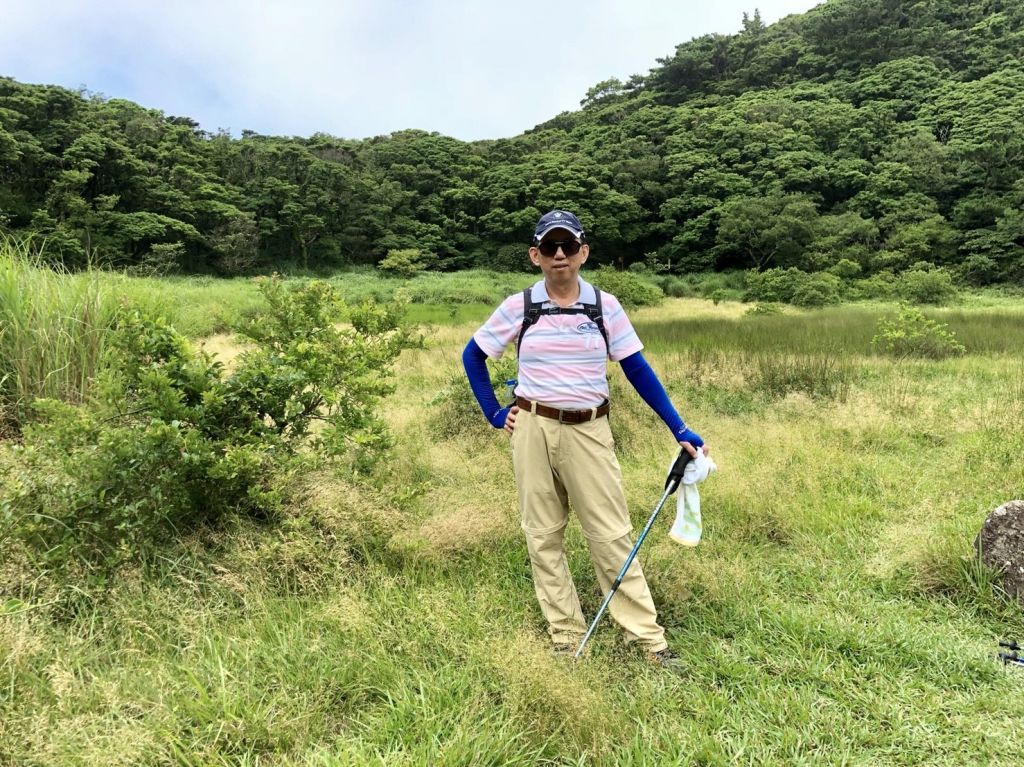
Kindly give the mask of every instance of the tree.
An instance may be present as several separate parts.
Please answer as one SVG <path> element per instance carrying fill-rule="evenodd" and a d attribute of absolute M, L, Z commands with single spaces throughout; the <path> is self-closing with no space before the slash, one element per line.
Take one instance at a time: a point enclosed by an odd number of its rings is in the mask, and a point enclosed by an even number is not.
<path fill-rule="evenodd" d="M 798 263 L 808 245 L 813 241 L 818 214 L 813 202 L 803 196 L 774 193 L 763 197 L 733 199 L 722 206 L 716 238 L 716 248 L 719 266 L 747 268 L 752 267 L 762 271 L 770 266 L 789 266 Z"/>

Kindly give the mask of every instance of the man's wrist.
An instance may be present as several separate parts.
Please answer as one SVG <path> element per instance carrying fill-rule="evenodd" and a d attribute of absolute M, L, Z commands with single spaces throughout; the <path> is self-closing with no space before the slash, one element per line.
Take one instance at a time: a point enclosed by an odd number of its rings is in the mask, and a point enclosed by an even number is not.
<path fill-rule="evenodd" d="M 499 429 L 503 428 L 507 419 L 511 406 L 507 406 L 499 409 L 492 414 L 489 420 L 492 426 Z"/>
<path fill-rule="evenodd" d="M 704 446 L 704 442 L 701 436 L 684 425 L 674 433 L 677 441 L 678 442 L 686 442 L 697 448 Z"/>

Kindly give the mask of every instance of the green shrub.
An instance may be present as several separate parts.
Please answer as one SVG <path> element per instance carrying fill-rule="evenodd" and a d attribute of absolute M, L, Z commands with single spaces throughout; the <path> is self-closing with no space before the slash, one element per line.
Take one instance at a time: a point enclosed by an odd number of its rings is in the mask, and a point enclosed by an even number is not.
<path fill-rule="evenodd" d="M 827 273 L 816 273 L 807 275 L 805 282 L 794 290 L 790 300 L 794 305 L 805 307 L 818 307 L 840 303 L 842 295 L 842 282 L 837 276 Z"/>
<path fill-rule="evenodd" d="M 851 299 L 878 299 L 887 300 L 895 297 L 897 288 L 895 275 L 889 271 L 883 271 L 867 278 L 854 281 L 850 286 L 848 293 Z"/>
<path fill-rule="evenodd" d="M 423 274 L 410 281 L 406 289 L 411 303 L 444 305 L 463 304 L 497 304 L 510 294 L 522 290 L 518 283 L 530 283 L 524 279 L 513 280 L 512 275 L 506 274 L 502 279 L 494 279 L 494 272 L 492 278 L 483 280 L 466 278 L 460 275 Z"/>
<path fill-rule="evenodd" d="M 691 297 L 697 294 L 695 289 L 683 279 L 679 277 L 670 275 L 659 275 L 653 281 L 659 286 L 665 295 L 671 297 Z"/>
<path fill-rule="evenodd" d="M 519 273 L 524 272 L 531 272 L 535 269 L 528 256 L 528 246 L 519 243 L 499 246 L 493 254 L 483 254 L 474 260 L 483 268 L 503 272 Z"/>
<path fill-rule="evenodd" d="M 956 277 L 959 282 L 976 287 L 992 284 L 998 280 L 1000 275 L 1000 269 L 998 263 L 991 258 L 983 255 L 973 254 L 964 259 L 956 268 Z"/>
<path fill-rule="evenodd" d="M 372 302 L 347 307 L 331 286 L 318 280 L 306 286 L 288 287 L 276 279 L 264 279 L 260 286 L 269 306 L 265 315 L 254 318 L 238 331 L 258 345 L 256 350 L 242 353 L 238 370 L 228 381 L 238 387 L 245 402 L 271 423 L 276 432 L 292 441 L 305 437 L 312 420 L 324 423 L 314 443 L 330 455 L 351 457 L 357 468 L 366 468 L 390 442 L 384 423 L 377 414 L 379 399 L 391 392 L 390 369 L 401 350 L 410 342 L 410 334 L 400 325 L 405 306 L 399 303 L 383 304 Z M 337 324 L 341 317 L 348 322 L 344 327 Z"/>
<path fill-rule="evenodd" d="M 771 302 L 766 302 L 762 303 L 758 303 L 746 310 L 744 316 L 752 317 L 757 316 L 767 316 L 778 315 L 782 313 L 782 307 L 779 303 Z"/>
<path fill-rule="evenodd" d="M 670 259 L 663 260 L 659 255 L 657 251 L 651 251 L 644 254 L 642 261 L 636 263 L 642 264 L 645 272 L 655 275 L 663 275 L 667 276 L 672 270 L 672 264 Z"/>
<path fill-rule="evenodd" d="M 761 272 L 751 271 L 747 273 L 743 300 L 790 303 L 801 306 L 814 307 L 838 303 L 842 296 L 842 282 L 836 275 L 822 272 L 808 273 L 795 268 L 776 268 Z"/>
<path fill-rule="evenodd" d="M 419 249 L 401 249 L 389 251 L 386 257 L 378 263 L 378 269 L 385 275 L 403 278 L 410 278 L 423 271 L 428 260 Z"/>
<path fill-rule="evenodd" d="M 827 272 L 836 276 L 843 280 L 851 280 L 859 276 L 862 271 L 861 265 L 855 261 L 847 258 L 843 258 L 828 268 Z"/>
<path fill-rule="evenodd" d="M 661 288 L 649 281 L 631 272 L 620 271 L 608 266 L 603 266 L 590 274 L 589 279 L 595 286 L 615 296 L 623 306 L 630 307 L 659 304 L 664 296 Z"/>
<path fill-rule="evenodd" d="M 872 345 L 878 352 L 899 358 L 914 357 L 940 359 L 965 354 L 966 348 L 957 341 L 954 334 L 947 330 L 947 326 L 927 318 L 918 308 L 902 306 L 895 317 L 884 317 L 879 320 L 876 333 L 872 340 Z"/>
<path fill-rule="evenodd" d="M 145 254 L 139 262 L 127 268 L 126 272 L 132 275 L 150 277 L 159 277 L 178 272 L 185 258 L 185 244 L 180 242 L 172 243 L 158 243 L 152 245 L 149 252 Z"/>
<path fill-rule="evenodd" d="M 953 282 L 951 274 L 944 269 L 938 268 L 927 269 L 915 268 L 900 275 L 897 281 L 896 292 L 903 299 L 912 303 L 942 305 L 950 302 L 958 296 L 958 292 Z"/>
<path fill-rule="evenodd" d="M 793 292 L 805 273 L 791 267 L 790 269 L 771 269 L 760 272 L 752 270 L 746 274 L 743 301 L 789 302 Z"/>
<path fill-rule="evenodd" d="M 704 273 L 697 275 L 687 275 L 686 279 L 694 281 L 696 293 L 704 298 L 710 299 L 715 292 L 721 290 L 737 290 L 737 285 L 734 279 L 730 279 L 731 275 L 723 273 Z M 744 282 L 741 280 L 738 287 L 742 290 Z"/>
<path fill-rule="evenodd" d="M 364 470 L 390 446 L 389 435 L 377 413 L 379 399 L 391 390 L 389 371 L 407 336 L 399 329 L 400 307 L 364 306 L 346 309 L 324 282 L 288 289 L 276 279 L 261 284 L 269 309 L 242 331 L 257 345 L 240 356 L 235 372 L 226 377 L 221 366 L 193 348 L 162 320 L 127 310 L 119 321 L 94 402 L 80 407 L 43 399 L 35 406 L 45 418 L 25 430 L 24 446 L 13 450 L 0 496 L 0 519 L 8 520 L 12 534 L 56 569 L 74 560 L 115 565 L 144 553 L 160 540 L 231 512 L 254 515 L 274 514 L 280 500 L 282 479 L 320 454 L 348 461 L 355 470 Z M 314 435 L 313 422 L 323 425 Z"/>

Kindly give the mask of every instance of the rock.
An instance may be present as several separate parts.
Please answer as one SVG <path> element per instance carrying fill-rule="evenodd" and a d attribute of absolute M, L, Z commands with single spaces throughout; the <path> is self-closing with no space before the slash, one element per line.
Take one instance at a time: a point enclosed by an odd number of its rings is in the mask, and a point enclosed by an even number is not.
<path fill-rule="evenodd" d="M 994 570 L 1002 573 L 1002 584 L 1005 591 L 1024 606 L 1024 500 L 1013 500 L 1002 505 L 993 511 L 986 519 L 975 541 L 975 547 L 983 563 Z"/>

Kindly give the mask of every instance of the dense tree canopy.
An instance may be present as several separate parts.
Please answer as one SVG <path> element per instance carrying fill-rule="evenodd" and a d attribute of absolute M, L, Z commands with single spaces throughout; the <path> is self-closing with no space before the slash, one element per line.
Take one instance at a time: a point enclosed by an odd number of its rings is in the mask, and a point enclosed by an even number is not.
<path fill-rule="evenodd" d="M 323 267 L 380 262 L 391 251 L 417 249 L 429 269 L 523 264 L 522 248 L 539 213 L 553 206 L 572 207 L 587 225 L 597 263 L 656 262 L 671 270 L 795 267 L 816 272 L 851 262 L 864 273 L 905 270 L 923 261 L 953 267 L 981 282 L 1024 278 L 1024 4 L 1002 0 L 832 0 L 766 27 L 755 10 L 735 36 L 709 35 L 682 44 L 647 75 L 601 81 L 585 94 L 579 111 L 564 113 L 515 138 L 467 143 L 414 129 L 356 142 L 319 133 L 307 139 L 206 133 L 194 122 L 121 100 L 0 78 L 0 229 L 44 235 L 51 254 L 74 266 L 92 259 L 123 267 L 170 266 L 189 271 L 241 272 L 283 264 Z"/>

